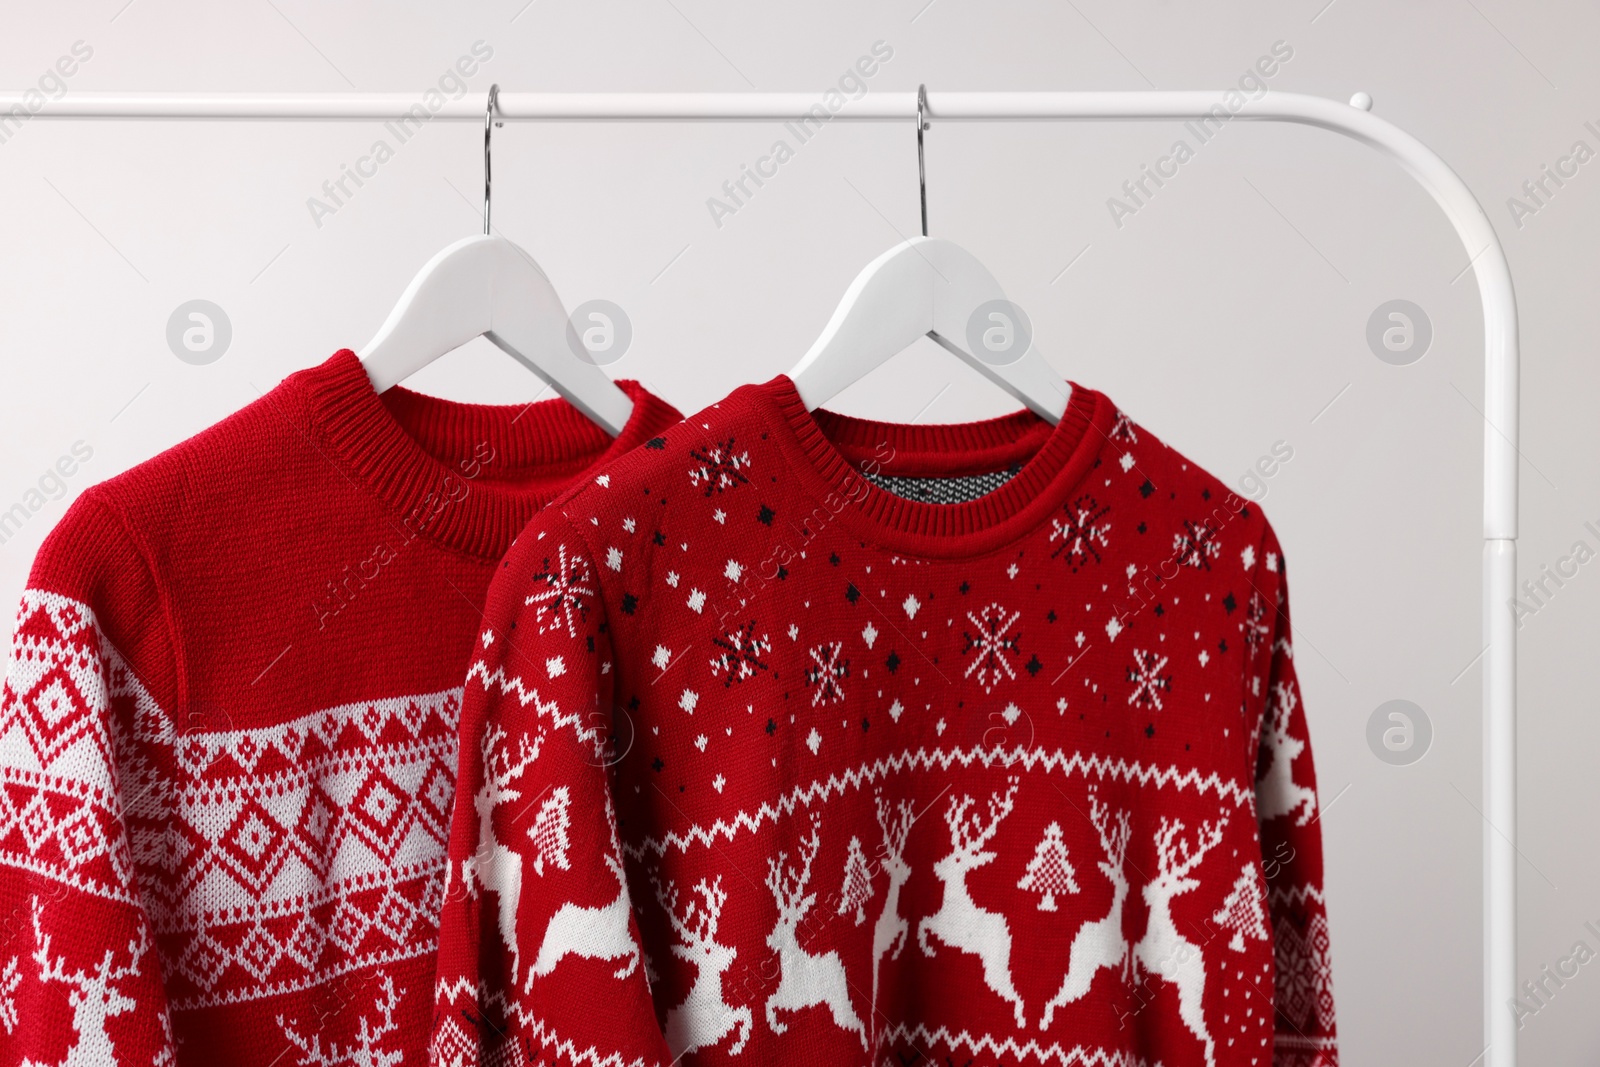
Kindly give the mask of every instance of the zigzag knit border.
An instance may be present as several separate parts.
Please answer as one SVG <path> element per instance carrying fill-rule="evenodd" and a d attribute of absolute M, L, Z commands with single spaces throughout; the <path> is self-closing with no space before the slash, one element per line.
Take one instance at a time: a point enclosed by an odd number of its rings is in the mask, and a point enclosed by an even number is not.
<path fill-rule="evenodd" d="M 1270 887 L 1269 898 L 1271 904 L 1279 906 L 1290 905 L 1288 906 L 1303 905 L 1308 899 L 1320 904 L 1326 904 L 1322 890 L 1313 884 L 1308 883 L 1287 888 L 1276 886 Z"/>
<path fill-rule="evenodd" d="M 570 727 L 577 741 L 597 748 L 604 743 L 605 735 L 601 729 L 585 726 L 583 716 L 562 714 L 554 700 L 548 702 L 541 700 L 537 689 L 525 687 L 520 675 L 514 674 L 508 675 L 501 667 L 490 671 L 481 658 L 472 663 L 467 676 L 467 683 L 477 680 L 488 693 L 497 690 L 502 695 L 515 695 L 522 707 L 533 706 L 536 715 L 548 717 L 555 728 Z"/>
<path fill-rule="evenodd" d="M 1020 1044 L 1013 1038 L 998 1039 L 988 1034 L 973 1035 L 964 1030 L 954 1033 L 942 1026 L 932 1030 L 921 1024 L 909 1027 L 904 1024 L 895 1024 L 884 1033 L 890 1041 L 904 1041 L 912 1043 L 940 1044 L 953 1049 L 964 1049 L 974 1054 L 988 1053 L 997 1057 L 1008 1055 L 1018 1060 L 1030 1057 L 1042 1063 L 1055 1063 L 1063 1067 L 1150 1067 L 1151 1062 L 1128 1052 L 1077 1045 L 1067 1048 L 1055 1043 L 1044 1045 L 1032 1040 Z"/>
<path fill-rule="evenodd" d="M 826 801 L 831 794 L 861 788 L 894 772 L 909 770 L 947 770 L 953 765 L 1034 769 L 1038 767 L 1063 774 L 1088 773 L 1159 788 L 1170 784 L 1179 790 L 1189 786 L 1201 793 L 1209 791 L 1253 812 L 1254 791 L 1213 772 L 1202 776 L 1196 769 L 1181 771 L 1175 767 L 1160 768 L 1122 759 L 1111 759 L 1074 752 L 1069 755 L 1062 750 L 985 748 L 976 745 L 970 749 L 910 749 L 798 787 L 773 802 L 764 803 L 752 812 L 741 811 L 731 818 L 670 833 L 660 838 L 646 837 L 640 844 L 623 846 L 629 857 L 638 860 L 648 852 L 663 856 L 671 847 L 686 852 L 695 842 L 709 848 L 718 836 L 731 842 L 741 830 L 757 833 L 765 821 L 775 822 L 816 801 Z"/>

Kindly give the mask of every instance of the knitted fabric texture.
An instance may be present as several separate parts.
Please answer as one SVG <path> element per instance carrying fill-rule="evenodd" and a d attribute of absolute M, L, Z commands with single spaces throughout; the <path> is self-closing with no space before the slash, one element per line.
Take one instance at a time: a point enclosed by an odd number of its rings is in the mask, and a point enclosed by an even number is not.
<path fill-rule="evenodd" d="M 378 397 L 353 353 L 344 350 L 195 437 L 82 495 L 41 548 L 21 603 L 0 710 L 0 1063 L 142 1067 L 152 1064 L 417 1064 L 425 1062 L 461 691 L 490 577 L 517 532 L 539 508 L 597 461 L 625 451 L 678 419 L 670 407 L 629 383 L 635 414 L 615 442 L 563 400 L 512 408 L 453 404 L 395 388 Z"/>
<path fill-rule="evenodd" d="M 1263 515 L 1091 391 L 1075 387 L 1067 414 L 1054 428 L 1030 413 L 958 426 L 894 426 L 806 410 L 789 379 L 742 389 L 593 475 L 529 523 L 492 586 L 463 705 L 460 773 L 441 932 L 433 1054 L 439 1064 L 1047 1064 L 1284 1067 L 1338 1063 L 1316 796 L 1306 718 L 1295 676 L 1283 553 Z M 881 486 L 973 477 L 1013 471 L 985 496 L 952 504 L 905 498 Z"/>

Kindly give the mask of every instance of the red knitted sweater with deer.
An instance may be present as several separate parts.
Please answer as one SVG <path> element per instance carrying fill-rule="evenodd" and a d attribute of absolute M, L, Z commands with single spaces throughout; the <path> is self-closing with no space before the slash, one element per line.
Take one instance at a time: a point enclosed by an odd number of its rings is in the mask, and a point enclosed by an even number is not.
<path fill-rule="evenodd" d="M 850 1064 L 1335 1065 L 1337 1056 L 1312 757 L 1294 669 L 1283 554 L 1262 513 L 1083 387 L 1055 427 L 1027 412 L 971 425 L 896 426 L 806 410 L 790 380 L 742 389 L 600 470 L 529 523 L 493 584 L 463 707 L 460 769 L 441 933 L 433 1055 L 440 1064 Z"/>
<path fill-rule="evenodd" d="M 512 408 L 456 404 L 397 389 L 376 395 L 355 355 L 344 350 L 195 437 L 82 494 L 40 550 L 21 604 L 0 711 L 0 1062 L 107 1067 L 424 1063 L 432 1009 L 431 985 L 454 777 L 461 690 L 491 575 L 524 523 L 592 464 L 635 446 L 678 418 L 671 408 L 630 383 L 635 413 L 616 442 L 563 400 Z"/>

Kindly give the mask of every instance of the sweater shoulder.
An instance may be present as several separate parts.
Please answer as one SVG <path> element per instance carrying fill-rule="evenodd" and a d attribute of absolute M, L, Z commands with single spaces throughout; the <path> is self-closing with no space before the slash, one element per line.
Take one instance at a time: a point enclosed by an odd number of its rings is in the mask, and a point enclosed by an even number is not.
<path fill-rule="evenodd" d="M 597 467 L 555 499 L 542 514 L 564 514 L 576 525 L 587 519 L 648 507 L 670 507 L 675 496 L 696 490 L 696 476 L 700 462 L 693 453 L 710 442 L 749 440 L 764 433 L 753 386 L 742 386 L 727 397 L 658 431 L 637 447 Z"/>
<path fill-rule="evenodd" d="M 273 530 L 272 518 L 291 508 L 315 468 L 293 383 L 284 383 L 254 402 L 165 451 L 85 490 L 43 541 L 30 573 L 29 590 L 75 600 L 90 612 L 103 635 L 166 707 L 183 701 L 185 603 L 192 604 L 180 586 L 186 580 L 203 591 L 211 573 L 230 565 L 238 554 L 232 547 L 246 531 Z"/>
<path fill-rule="evenodd" d="M 290 379 L 247 405 L 150 458 L 98 484 L 95 489 L 105 504 L 122 514 L 129 526 L 157 542 L 169 531 L 205 526 L 248 510 L 251 501 L 259 501 L 272 492 L 273 470 L 307 450 L 310 429 L 297 388 Z"/>
<path fill-rule="evenodd" d="M 1247 480 L 1236 489 L 1118 409 L 1103 462 L 1125 465 L 1145 475 L 1139 492 L 1164 498 L 1174 510 L 1215 534 L 1227 527 L 1229 542 L 1278 549 L 1276 536 L 1260 502 L 1248 494 L 1252 492 Z"/>
<path fill-rule="evenodd" d="M 27 621 L 45 614 L 54 617 L 63 609 L 87 618 L 157 700 L 168 707 L 181 698 L 181 645 L 173 629 L 170 602 L 140 541 L 129 528 L 124 516 L 98 485 L 81 494 L 47 536 L 34 559 L 13 633 L 13 643 L 21 645 L 32 638 Z"/>

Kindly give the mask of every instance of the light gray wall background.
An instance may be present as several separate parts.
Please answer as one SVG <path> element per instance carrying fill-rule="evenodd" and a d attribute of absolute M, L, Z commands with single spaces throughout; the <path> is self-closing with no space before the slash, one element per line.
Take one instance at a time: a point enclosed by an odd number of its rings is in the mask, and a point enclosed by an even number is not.
<path fill-rule="evenodd" d="M 1476 289 L 1450 226 L 1413 182 L 1370 150 L 1317 130 L 1233 124 L 1118 227 L 1106 202 L 1183 134 L 1177 124 L 934 125 L 928 145 L 931 231 L 971 248 L 1031 314 L 1038 344 L 1062 374 L 1099 388 L 1199 463 L 1234 484 L 1281 440 L 1294 455 L 1267 483 L 1266 504 L 1293 561 L 1295 623 L 1322 798 L 1340 1028 L 1348 1064 L 1472 1064 L 1480 1052 L 1480 534 L 1482 334 Z M 1270 86 L 1346 99 L 1357 90 L 1443 156 L 1478 194 L 1507 247 L 1521 300 L 1523 348 L 1522 576 L 1556 563 L 1600 516 L 1595 336 L 1600 162 L 1586 163 L 1534 213 L 1517 220 L 1506 201 L 1581 140 L 1599 150 L 1598 14 L 1592 4 L 1482 0 L 1001 3 L 946 0 L 760 5 L 691 0 L 421 4 L 99 0 L 4 6 L 0 88 L 31 86 L 80 40 L 93 50 L 66 90 L 401 91 L 420 95 L 480 39 L 494 50 L 469 90 L 789 90 L 821 93 L 879 39 L 894 49 L 868 90 L 1225 88 L 1281 40 L 1294 50 Z M 18 501 L 80 439 L 94 457 L 0 549 L 0 602 L 15 603 L 35 549 L 75 494 L 192 434 L 339 347 L 363 345 L 428 256 L 479 226 L 480 130 L 467 123 L 427 127 L 320 226 L 306 201 L 386 134 L 378 123 L 131 123 L 34 121 L 0 145 L 0 510 Z M 828 127 L 719 228 L 705 202 L 783 133 L 776 125 L 508 125 L 496 137 L 496 227 L 536 255 L 569 305 L 604 297 L 627 309 L 635 339 L 612 373 L 640 378 L 687 412 L 789 368 L 815 337 L 858 268 L 917 226 L 914 139 L 909 124 Z M 1596 638 L 1600 631 L 1600 563 L 1587 564 L 1526 620 L 1520 636 L 1520 978 L 1533 980 L 1583 942 L 1600 951 L 1600 858 L 1586 825 L 1600 795 Z M 959 421 L 1009 410 L 1005 396 L 925 342 L 853 388 L 836 407 L 886 418 Z M 1600 1053 L 1600 964 L 1587 964 L 1524 1022 L 1524 1063 L 1592 1064 Z M 511 402 L 535 397 L 538 383 L 483 341 L 435 364 L 408 384 L 446 398 Z M 1416 302 L 1433 325 L 1427 355 L 1407 367 L 1380 362 L 1364 339 L 1369 315 L 1392 298 Z M 1416 702 L 1433 724 L 1431 749 L 1407 767 L 1381 763 L 1365 740 L 1371 712 L 1397 697 Z M 203 367 L 179 361 L 164 337 L 172 310 L 197 297 L 220 305 L 234 332 L 224 357 Z"/>

